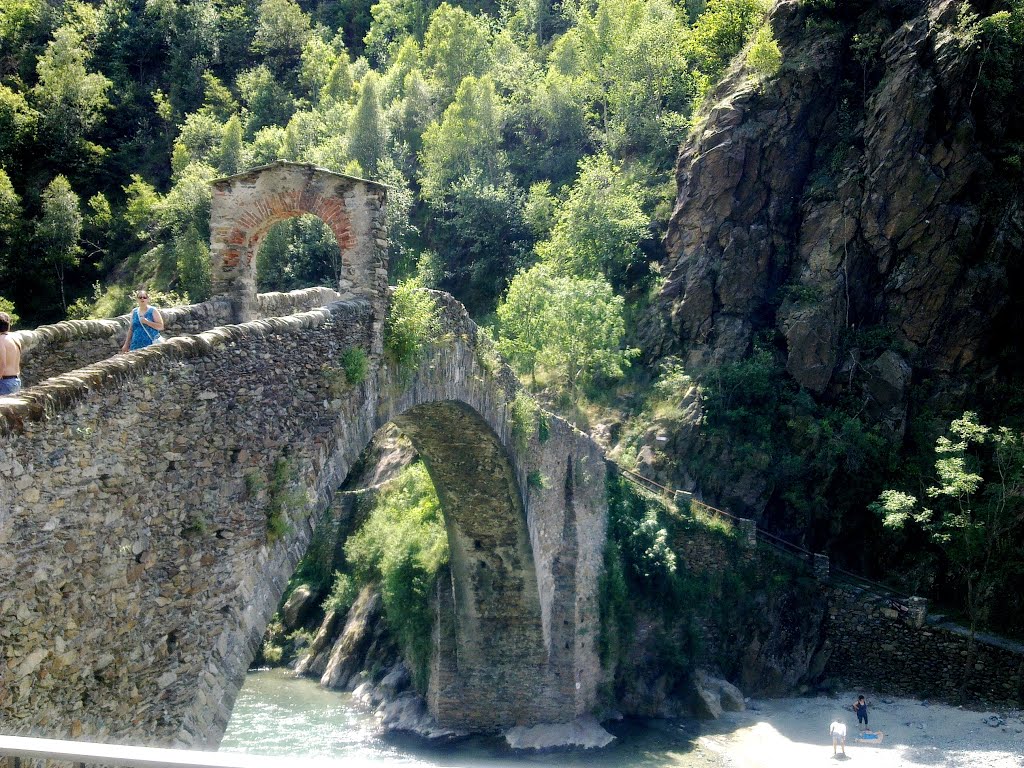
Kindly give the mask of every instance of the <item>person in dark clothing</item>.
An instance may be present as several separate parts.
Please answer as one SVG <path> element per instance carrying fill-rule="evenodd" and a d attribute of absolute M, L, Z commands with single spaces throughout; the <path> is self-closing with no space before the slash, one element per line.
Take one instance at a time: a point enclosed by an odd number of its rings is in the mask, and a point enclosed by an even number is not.
<path fill-rule="evenodd" d="M 854 702 L 853 708 L 857 716 L 859 726 L 863 722 L 863 730 L 868 730 L 868 706 L 864 695 L 860 695 L 855 703 Z"/>

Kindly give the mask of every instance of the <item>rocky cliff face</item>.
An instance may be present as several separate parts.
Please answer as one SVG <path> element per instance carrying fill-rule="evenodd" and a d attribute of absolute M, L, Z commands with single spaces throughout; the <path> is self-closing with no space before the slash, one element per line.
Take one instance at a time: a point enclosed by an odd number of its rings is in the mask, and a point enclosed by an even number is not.
<path fill-rule="evenodd" d="M 772 78 L 760 80 L 739 63 L 708 97 L 701 120 L 680 152 L 677 167 L 678 197 L 666 238 L 666 276 L 646 342 L 654 358 L 677 354 L 696 376 L 748 355 L 756 341 L 770 346 L 799 388 L 821 400 L 850 394 L 861 399 L 867 419 L 887 426 L 896 440 L 904 431 L 910 384 L 937 377 L 982 377 L 996 373 L 992 342 L 1007 335 L 1004 319 L 1018 283 L 1012 268 L 1024 242 L 1020 173 L 1007 153 L 1015 128 L 1002 124 L 979 69 L 986 65 L 984 43 L 970 42 L 969 23 L 956 0 L 894 0 L 836 3 L 783 0 L 773 8 L 770 22 L 782 52 L 782 70 Z M 693 434 L 676 439 L 680 451 L 703 450 Z M 765 503 L 753 481 L 748 505 Z M 974 3 L 979 14 L 991 13 L 993 3 Z"/>

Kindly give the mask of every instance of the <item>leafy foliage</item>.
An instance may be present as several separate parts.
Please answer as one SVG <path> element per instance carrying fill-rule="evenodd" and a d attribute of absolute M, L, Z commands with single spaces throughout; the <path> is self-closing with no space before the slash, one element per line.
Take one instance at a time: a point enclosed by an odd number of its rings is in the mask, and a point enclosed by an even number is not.
<path fill-rule="evenodd" d="M 422 464 L 414 464 L 407 468 L 383 490 L 366 523 L 345 545 L 345 554 L 358 582 L 375 581 L 380 582 L 386 616 L 413 670 L 417 689 L 426 691 L 431 644 L 432 615 L 430 597 L 439 573 L 448 561 L 448 545 L 439 502 L 428 474 Z"/>
<path fill-rule="evenodd" d="M 964 600 L 973 630 L 989 622 L 992 609 L 1009 576 L 1024 569 L 1017 552 L 1018 537 L 1024 529 L 1024 435 L 1005 427 L 993 429 L 980 424 L 976 413 L 966 412 L 949 425 L 950 436 L 942 435 L 935 442 L 935 484 L 927 486 L 923 495 L 933 503 L 926 507 L 925 501 L 912 494 L 893 489 L 884 490 L 870 508 L 882 517 L 886 528 L 898 531 L 910 525 L 919 527 L 948 559 L 965 594 Z"/>
<path fill-rule="evenodd" d="M 538 367 L 548 368 L 574 392 L 602 377 L 612 379 L 621 377 L 635 351 L 622 348 L 624 334 L 623 299 L 613 294 L 610 284 L 601 278 L 589 279 L 558 275 L 547 264 L 541 264 L 515 276 L 505 299 L 496 312 L 502 329 L 498 346 L 520 372 L 535 376 Z"/>
<path fill-rule="evenodd" d="M 385 351 L 390 361 L 400 368 L 410 368 L 416 366 L 428 344 L 441 340 L 440 310 L 433 296 L 421 289 L 415 280 L 408 280 L 399 284 L 392 294 L 391 303 L 385 325 L 384 340 Z"/>
<path fill-rule="evenodd" d="M 626 268 L 640 256 L 639 245 L 649 234 L 649 218 L 643 214 L 639 203 L 643 196 L 639 186 L 626 180 L 608 156 L 600 154 L 581 161 L 579 177 L 570 190 L 566 202 L 558 208 L 550 239 L 537 244 L 537 252 L 542 260 L 557 265 L 560 271 L 586 278 L 604 277 L 611 281 L 623 282 Z"/>
<path fill-rule="evenodd" d="M 664 184 L 697 91 L 696 62 L 720 61 L 740 48 L 722 43 L 732 8 L 748 32 L 756 28 L 749 0 L 716 0 L 696 20 L 666 0 L 601 0 L 591 5 L 557 7 L 518 2 L 500 10 L 494 2 L 437 3 L 414 0 L 349 0 L 331 5 L 262 0 L 233 5 L 209 0 L 101 0 L 47 5 L 37 0 L 10 0 L 0 16 L 0 271 L 9 281 L 4 288 L 30 324 L 63 317 L 69 304 L 87 313 L 97 279 L 177 290 L 198 300 L 209 294 L 203 262 L 208 233 L 208 184 L 213 178 L 283 157 L 382 179 L 394 189 L 389 217 L 393 266 L 401 276 L 426 253 L 437 254 L 437 285 L 452 291 L 480 316 L 492 312 L 515 273 L 530 266 L 535 252 L 579 277 L 606 276 L 619 293 L 637 279 L 648 230 Z M 278 289 L 337 282 L 323 249 L 337 247 L 311 225 L 290 223 L 291 234 L 270 234 L 261 249 L 260 287 Z M 45 253 L 43 229 L 23 224 L 42 220 L 43 190 L 62 175 L 82 202 L 81 259 L 61 259 L 66 297 L 36 256 Z M 539 183 L 529 207 L 527 190 Z"/>

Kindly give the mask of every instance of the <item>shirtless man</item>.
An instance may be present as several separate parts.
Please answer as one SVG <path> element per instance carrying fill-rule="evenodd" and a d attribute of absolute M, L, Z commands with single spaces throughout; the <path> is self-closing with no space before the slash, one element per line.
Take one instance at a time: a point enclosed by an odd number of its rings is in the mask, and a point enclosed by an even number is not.
<path fill-rule="evenodd" d="M 5 312 L 0 312 L 0 396 L 14 394 L 21 389 L 20 369 L 21 351 L 19 345 L 10 337 L 11 320 L 10 315 Z"/>

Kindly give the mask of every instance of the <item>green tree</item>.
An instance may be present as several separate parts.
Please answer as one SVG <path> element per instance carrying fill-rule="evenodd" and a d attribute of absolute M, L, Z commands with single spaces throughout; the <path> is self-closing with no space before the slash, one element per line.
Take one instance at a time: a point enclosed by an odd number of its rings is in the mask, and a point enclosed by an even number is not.
<path fill-rule="evenodd" d="M 321 99 L 323 90 L 330 81 L 331 75 L 339 60 L 343 57 L 347 61 L 347 55 L 339 37 L 334 43 L 328 42 L 318 35 L 311 35 L 303 45 L 301 56 L 301 68 L 299 76 L 299 81 L 311 102 L 315 103 Z"/>
<path fill-rule="evenodd" d="M 422 61 L 428 75 L 438 86 L 438 94 L 442 104 L 446 104 L 452 99 L 463 80 L 468 77 L 480 78 L 490 69 L 491 63 L 490 33 L 484 20 L 447 3 L 442 3 L 433 13 L 423 42 Z"/>
<path fill-rule="evenodd" d="M 0 311 L 5 312 L 11 317 L 11 323 L 13 327 L 20 319 L 16 312 L 14 303 L 0 295 Z"/>
<path fill-rule="evenodd" d="M 36 225 L 36 233 L 37 241 L 43 252 L 44 260 L 53 267 L 59 283 L 62 307 L 66 310 L 65 281 L 66 270 L 78 264 L 81 247 L 79 243 L 83 221 L 78 197 L 65 176 L 57 175 L 42 192 L 41 203 L 42 214 Z"/>
<path fill-rule="evenodd" d="M 354 90 L 349 60 L 346 55 L 339 55 L 329 74 L 327 81 L 321 92 L 321 104 L 340 104 L 348 102 Z"/>
<path fill-rule="evenodd" d="M 140 240 L 151 241 L 154 235 L 157 224 L 157 212 L 161 197 L 154 187 L 137 174 L 133 174 L 131 183 L 122 189 L 126 195 L 125 206 L 122 216 L 131 233 Z"/>
<path fill-rule="evenodd" d="M 698 18 L 686 40 L 685 54 L 707 79 L 708 83 L 716 81 L 732 58 L 741 51 L 752 31 L 764 21 L 767 6 L 764 0 L 708 0 L 705 9 Z"/>
<path fill-rule="evenodd" d="M 252 43 L 252 49 L 254 53 L 261 55 L 273 73 L 290 85 L 297 85 L 298 79 L 296 74 L 301 71 L 301 65 L 303 49 L 312 34 L 310 18 L 294 0 L 261 0 L 257 12 L 256 30 Z"/>
<path fill-rule="evenodd" d="M 669 157 L 681 139 L 682 113 L 690 96 L 689 78 L 682 45 L 686 32 L 672 3 L 667 0 L 600 0 L 593 15 L 583 12 L 573 33 L 577 38 L 577 58 L 572 75 L 599 113 L 600 129 L 605 147 L 618 156 L 634 147 Z"/>
<path fill-rule="evenodd" d="M 319 145 L 325 137 L 327 130 L 322 114 L 316 111 L 299 111 L 292 116 L 285 130 L 285 136 L 281 148 L 281 158 L 297 161 L 305 161 L 309 159 L 309 155 L 313 149 Z"/>
<path fill-rule="evenodd" d="M 385 119 L 395 152 L 396 159 L 411 177 L 416 175 L 418 157 L 422 150 L 422 138 L 427 128 L 437 117 L 436 104 L 431 87 L 415 69 L 406 77 L 401 98 L 394 100 L 385 112 Z"/>
<path fill-rule="evenodd" d="M 202 75 L 204 88 L 203 109 L 210 111 L 219 121 L 225 121 L 238 112 L 238 105 L 230 91 L 219 78 L 208 71 Z"/>
<path fill-rule="evenodd" d="M 282 157 L 282 149 L 285 139 L 285 129 L 276 125 L 261 128 L 255 132 L 250 142 L 243 147 L 243 167 L 250 167 L 264 165 Z"/>
<path fill-rule="evenodd" d="M 762 78 L 769 78 L 777 74 L 781 66 L 782 56 L 777 42 L 774 37 L 770 26 L 766 23 L 758 29 L 747 55 L 747 64 Z"/>
<path fill-rule="evenodd" d="M 349 127 L 349 157 L 359 163 L 364 175 L 370 178 L 376 178 L 379 163 L 386 156 L 386 136 L 378 92 L 378 75 L 371 71 L 362 79 L 359 99 Z"/>
<path fill-rule="evenodd" d="M 6 171 L 0 166 L 0 281 L 5 282 L 9 279 L 9 273 L 14 269 L 16 241 L 20 231 L 22 215 L 21 201 L 14 188 Z"/>
<path fill-rule="evenodd" d="M 1017 543 L 1024 524 L 1024 435 L 1007 428 L 992 429 L 979 423 L 976 413 L 967 412 L 950 423 L 949 436 L 939 436 L 935 446 L 935 484 L 927 487 L 924 495 L 931 503 L 899 490 L 885 490 L 870 508 L 882 517 L 885 528 L 900 530 L 910 525 L 922 530 L 945 555 L 962 584 L 972 639 L 976 630 L 988 621 L 1008 567 L 1022 567 Z"/>
<path fill-rule="evenodd" d="M 614 379 L 622 376 L 635 352 L 622 347 L 625 328 L 623 316 L 624 300 L 613 293 L 610 285 L 602 278 L 588 279 L 556 274 L 547 264 L 540 264 L 514 277 L 504 302 L 497 309 L 499 324 L 499 347 L 521 371 L 534 376 L 538 367 L 550 370 L 558 376 L 573 396 L 599 377 Z"/>
<path fill-rule="evenodd" d="M 14 59 L 24 55 L 25 50 L 30 44 L 33 33 L 46 14 L 47 6 L 45 0 L 6 0 L 0 6 L 0 60 Z"/>
<path fill-rule="evenodd" d="M 626 268 L 639 254 L 639 243 L 649 235 L 649 220 L 640 207 L 642 192 L 637 185 L 628 181 L 608 155 L 600 154 L 584 159 L 580 164 L 580 175 L 570 191 L 568 198 L 558 211 L 550 239 L 537 244 L 537 253 L 541 258 L 568 273 L 591 279 L 601 275 L 620 284 L 624 277 Z"/>
<path fill-rule="evenodd" d="M 218 153 L 224 134 L 224 128 L 218 119 L 210 112 L 200 111 L 188 115 L 181 127 L 175 142 L 172 158 L 172 171 L 179 173 L 191 162 L 211 162 Z"/>
<path fill-rule="evenodd" d="M 205 240 L 209 235 L 209 218 L 212 195 L 210 184 L 218 175 L 217 170 L 206 163 L 197 162 L 190 164 L 176 175 L 175 183 L 167 194 L 156 207 L 158 222 L 164 233 L 176 238 L 193 226 Z"/>
<path fill-rule="evenodd" d="M 239 172 L 242 167 L 243 133 L 241 121 L 237 115 L 232 115 L 224 126 L 218 154 L 218 168 L 223 174 L 230 175 Z"/>
<path fill-rule="evenodd" d="M 212 68 L 219 57 L 219 44 L 218 35 L 219 13 L 215 0 L 192 0 L 188 2 L 162 2 L 158 1 L 146 7 L 166 9 L 161 13 L 169 48 L 169 58 L 167 79 L 169 99 L 177 115 L 183 115 L 195 110 L 200 106 L 207 91 L 207 82 L 203 75 Z"/>
<path fill-rule="evenodd" d="M 592 130 L 588 122 L 591 101 L 579 78 L 567 75 L 552 67 L 542 78 L 520 82 L 515 85 L 510 96 L 505 122 L 506 143 L 510 165 L 517 178 L 524 183 L 549 179 L 556 187 L 573 180 L 581 157 L 593 148 Z"/>
<path fill-rule="evenodd" d="M 259 129 L 272 126 L 283 126 L 288 122 L 295 108 L 294 100 L 289 93 L 278 81 L 267 66 L 262 64 L 240 74 L 237 80 L 237 85 L 242 102 L 246 109 L 246 128 L 248 136 L 254 136 Z"/>
<path fill-rule="evenodd" d="M 33 100 L 42 115 L 40 128 L 56 162 L 70 164 L 84 155 L 95 154 L 97 149 L 85 139 L 100 123 L 109 104 L 107 94 L 112 82 L 101 73 L 88 71 L 90 52 L 89 37 L 95 30 L 95 12 L 87 6 L 76 6 L 81 15 L 79 24 L 67 24 L 58 28 L 37 65 L 38 82 L 32 89 Z"/>
<path fill-rule="evenodd" d="M 443 276 L 437 286 L 454 294 L 475 317 L 490 314 L 513 274 L 527 264 L 532 238 L 524 218 L 525 202 L 523 192 L 513 186 L 510 178 L 498 184 L 489 181 L 477 170 L 453 182 L 440 208 L 432 206 L 437 213 L 430 225 L 431 239 L 443 264 Z"/>
<path fill-rule="evenodd" d="M 548 180 L 531 184 L 524 211 L 524 217 L 531 230 L 539 237 L 546 238 L 550 233 L 554 225 L 558 202 L 557 198 L 551 194 L 551 185 Z"/>
<path fill-rule="evenodd" d="M 39 116 L 29 105 L 22 94 L 0 83 L 0 167 L 12 170 L 20 166 L 24 159 L 23 152 L 33 138 Z"/>
<path fill-rule="evenodd" d="M 197 231 L 194 225 L 190 225 L 187 229 L 174 239 L 174 244 L 179 288 L 187 294 L 190 302 L 195 303 L 207 300 L 211 294 L 212 281 L 208 247 Z"/>
<path fill-rule="evenodd" d="M 379 65 L 384 66 L 388 64 L 405 39 L 410 36 L 417 40 L 423 40 L 432 13 L 436 7 L 435 0 L 381 0 L 371 7 L 372 23 L 364 39 L 367 57 Z"/>
<path fill-rule="evenodd" d="M 421 184 L 423 198 L 429 200 L 439 200 L 455 181 L 475 171 L 480 171 L 484 179 L 494 181 L 498 180 L 504 167 L 504 157 L 500 150 L 501 140 L 501 106 L 491 78 L 485 75 L 479 79 L 467 77 L 459 87 L 455 99 L 445 111 L 440 122 L 431 124 L 423 134 L 423 150 L 421 154 Z"/>

